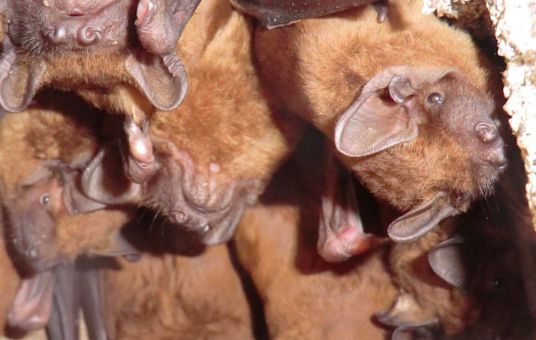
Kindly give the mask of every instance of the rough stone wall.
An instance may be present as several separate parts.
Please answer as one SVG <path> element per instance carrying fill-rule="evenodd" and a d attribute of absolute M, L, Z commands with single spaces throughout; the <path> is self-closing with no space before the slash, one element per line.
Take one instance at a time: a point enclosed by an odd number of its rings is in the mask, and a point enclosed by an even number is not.
<path fill-rule="evenodd" d="M 517 137 L 519 146 L 522 152 L 529 181 L 526 188 L 529 203 L 533 218 L 533 226 L 536 226 L 536 0 L 423 0 L 423 11 L 427 13 L 434 13 L 439 16 L 446 16 L 453 19 L 455 23 L 469 30 L 480 38 L 493 33 L 498 43 L 498 54 L 506 59 L 507 68 L 503 76 L 505 97 L 507 98 L 505 109 L 510 116 L 510 124 L 514 133 Z"/>

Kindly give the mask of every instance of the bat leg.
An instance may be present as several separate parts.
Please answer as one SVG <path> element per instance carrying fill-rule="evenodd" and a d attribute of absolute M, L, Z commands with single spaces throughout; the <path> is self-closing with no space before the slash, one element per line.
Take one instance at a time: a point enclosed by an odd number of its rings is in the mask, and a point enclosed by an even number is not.
<path fill-rule="evenodd" d="M 338 262 L 343 261 L 351 257 L 364 253 L 373 248 L 379 243 L 378 239 L 372 235 L 364 233 L 352 225 L 346 225 L 337 230 L 333 230 L 330 226 L 324 226 L 326 235 L 326 238 L 318 243 L 318 251 L 323 258 L 329 262 Z"/>
<path fill-rule="evenodd" d="M 127 176 L 135 183 L 143 183 L 150 179 L 156 172 L 159 168 L 154 156 L 152 143 L 148 131 L 148 121 L 144 122 L 140 128 L 132 119 L 126 118 L 125 127 L 128 143 L 128 155 L 126 158 L 126 164 L 125 164 Z"/>
<path fill-rule="evenodd" d="M 82 259 L 82 265 L 85 267 L 79 271 L 81 275 L 82 301 L 82 307 L 85 321 L 87 326 L 90 339 L 97 340 L 107 340 L 108 338 L 105 324 L 102 312 L 102 305 L 99 282 L 99 273 L 93 264 L 91 259 Z"/>
<path fill-rule="evenodd" d="M 377 19 L 378 23 L 384 23 L 388 16 L 388 0 L 379 0 L 373 4 L 377 12 Z"/>
<path fill-rule="evenodd" d="M 317 249 L 322 258 L 329 262 L 338 262 L 343 261 L 353 256 L 364 253 L 379 244 L 380 240 L 370 234 L 365 233 L 362 220 L 359 213 L 352 176 L 349 171 L 339 165 L 332 154 L 327 159 L 326 166 L 319 227 L 319 236 L 317 245 Z"/>
<path fill-rule="evenodd" d="M 51 317 L 46 329 L 48 338 L 55 340 L 77 340 L 79 337 L 78 317 L 80 308 L 79 282 L 74 264 L 70 263 L 57 266 L 54 271 L 55 281 L 55 287 L 53 297 L 53 305 Z"/>

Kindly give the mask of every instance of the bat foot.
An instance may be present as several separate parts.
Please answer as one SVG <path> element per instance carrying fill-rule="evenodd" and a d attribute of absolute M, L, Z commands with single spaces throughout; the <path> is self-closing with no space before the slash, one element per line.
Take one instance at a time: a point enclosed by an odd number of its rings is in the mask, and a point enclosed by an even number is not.
<path fill-rule="evenodd" d="M 132 181 L 136 183 L 140 183 L 145 182 L 155 174 L 159 167 L 154 157 L 153 146 L 148 131 L 148 121 L 144 122 L 140 128 L 133 120 L 128 119 L 125 124 L 125 130 L 127 135 L 128 145 L 128 154 L 126 164 L 127 174 Z"/>
<path fill-rule="evenodd" d="M 350 257 L 362 254 L 378 246 L 381 242 L 378 238 L 370 234 L 365 234 L 352 226 L 346 226 L 337 231 L 329 234 L 326 240 L 319 243 L 318 250 L 323 259 L 329 262 L 340 262 L 349 259 Z"/>

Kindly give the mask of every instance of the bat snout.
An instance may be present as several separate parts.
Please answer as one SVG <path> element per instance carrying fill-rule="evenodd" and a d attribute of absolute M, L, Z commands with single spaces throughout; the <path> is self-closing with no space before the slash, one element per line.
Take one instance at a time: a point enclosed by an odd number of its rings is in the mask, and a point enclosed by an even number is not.
<path fill-rule="evenodd" d="M 44 36 L 54 45 L 62 45 L 65 47 L 87 46 L 96 44 L 101 41 L 102 35 L 101 31 L 97 28 L 76 19 L 66 19 L 58 22 L 47 29 Z"/>

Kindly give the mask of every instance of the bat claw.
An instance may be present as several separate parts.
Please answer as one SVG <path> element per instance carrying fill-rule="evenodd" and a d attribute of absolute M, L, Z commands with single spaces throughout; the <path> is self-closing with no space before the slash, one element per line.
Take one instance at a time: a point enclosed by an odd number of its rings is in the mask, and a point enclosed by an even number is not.
<path fill-rule="evenodd" d="M 159 168 L 159 166 L 155 160 L 152 143 L 148 131 L 148 123 L 146 120 L 142 127 L 139 126 L 130 119 L 128 119 L 125 124 L 125 129 L 128 141 L 128 154 L 126 163 L 127 175 L 134 183 L 141 183 L 145 182 L 153 176 Z"/>

